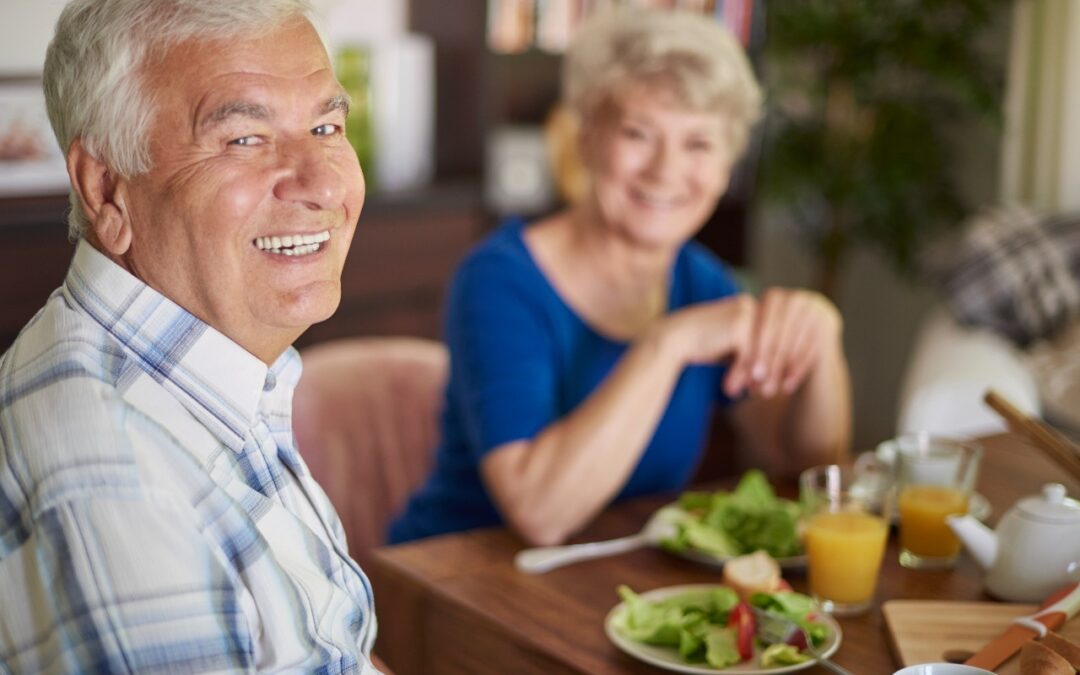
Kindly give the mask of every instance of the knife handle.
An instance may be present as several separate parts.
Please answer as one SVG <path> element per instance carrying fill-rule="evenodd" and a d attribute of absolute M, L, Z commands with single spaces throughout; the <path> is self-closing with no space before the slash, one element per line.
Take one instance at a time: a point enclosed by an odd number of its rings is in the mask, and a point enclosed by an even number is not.
<path fill-rule="evenodd" d="M 1030 629 L 1036 633 L 1036 639 L 1041 639 L 1045 637 L 1048 630 L 1055 630 L 1061 627 L 1065 622 L 1066 617 L 1064 613 L 1059 611 L 1042 613 L 1037 616 L 1025 616 L 1014 619 L 1012 623 Z"/>
<path fill-rule="evenodd" d="M 1073 585 L 1065 595 L 1052 604 L 1040 610 L 1027 618 L 1039 621 L 1053 630 L 1061 627 L 1065 621 L 1075 615 L 1080 608 L 1080 583 Z"/>
<path fill-rule="evenodd" d="M 1045 636 L 1047 629 L 1054 630 L 1061 627 L 1080 607 L 1080 584 L 1074 584 L 1053 594 L 1044 607 L 1032 614 L 1015 619 L 1003 633 L 989 642 L 964 663 L 993 671 L 1016 653 L 1025 642 Z"/>

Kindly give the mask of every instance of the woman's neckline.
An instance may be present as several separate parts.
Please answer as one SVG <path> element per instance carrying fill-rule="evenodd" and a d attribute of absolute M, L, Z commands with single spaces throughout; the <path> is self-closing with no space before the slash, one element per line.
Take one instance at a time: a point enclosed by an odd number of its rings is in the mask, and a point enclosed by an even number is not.
<path fill-rule="evenodd" d="M 555 298 L 561 308 L 572 316 L 574 320 L 591 333 L 606 342 L 623 347 L 629 346 L 635 338 L 618 337 L 598 328 L 584 317 L 559 291 L 538 259 L 525 236 L 525 231 L 534 224 L 527 222 L 522 218 L 516 217 L 509 222 L 515 245 L 519 246 L 525 255 L 533 271 L 539 276 L 548 292 Z M 668 273 L 669 277 L 666 301 L 667 312 L 674 307 L 675 294 L 674 271 L 682 254 L 682 249 L 679 250 Z"/>

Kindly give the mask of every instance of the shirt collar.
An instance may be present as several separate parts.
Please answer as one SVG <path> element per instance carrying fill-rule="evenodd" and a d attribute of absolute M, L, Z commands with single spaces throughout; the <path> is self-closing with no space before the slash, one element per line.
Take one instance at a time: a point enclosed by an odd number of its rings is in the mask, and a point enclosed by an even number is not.
<path fill-rule="evenodd" d="M 244 438 L 259 412 L 289 415 L 291 407 L 291 395 L 300 374 L 300 359 L 292 346 L 270 367 L 239 345 L 135 277 L 84 241 L 80 240 L 65 282 L 68 296 L 129 351 L 137 368 L 165 387 L 224 444 L 238 452 L 243 450 Z"/>

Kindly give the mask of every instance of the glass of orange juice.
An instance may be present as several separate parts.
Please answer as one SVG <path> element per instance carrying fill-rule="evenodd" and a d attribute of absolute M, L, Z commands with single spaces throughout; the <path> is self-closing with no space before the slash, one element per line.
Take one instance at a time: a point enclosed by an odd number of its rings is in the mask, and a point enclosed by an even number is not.
<path fill-rule="evenodd" d="M 808 580 L 811 594 L 825 611 L 836 615 L 847 616 L 865 612 L 872 604 L 888 532 L 887 522 L 881 515 L 873 512 L 873 507 L 882 500 L 876 485 L 860 484 L 859 476 L 851 466 L 828 465 L 807 469 L 800 475 L 800 497 L 806 511 L 804 542 L 808 558 Z"/>
<path fill-rule="evenodd" d="M 907 568 L 936 569 L 952 567 L 962 546 L 945 521 L 948 515 L 966 513 L 981 457 L 981 447 L 974 443 L 926 435 L 909 437 L 910 442 L 898 445 L 894 465 L 900 537 L 900 563 Z"/>

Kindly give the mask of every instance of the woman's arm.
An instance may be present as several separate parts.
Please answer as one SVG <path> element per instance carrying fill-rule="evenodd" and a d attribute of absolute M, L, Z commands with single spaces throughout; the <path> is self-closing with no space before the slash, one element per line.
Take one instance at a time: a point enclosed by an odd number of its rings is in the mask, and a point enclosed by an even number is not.
<path fill-rule="evenodd" d="M 740 435 L 772 473 L 793 474 L 808 466 L 839 461 L 847 455 L 850 443 L 851 423 L 850 381 L 842 343 L 842 320 L 834 305 L 819 294 L 802 290 L 770 289 L 763 295 L 754 337 L 754 346 L 749 355 L 750 384 L 748 397 L 733 408 L 733 420 Z"/>
<path fill-rule="evenodd" d="M 531 440 L 510 442 L 494 449 L 480 462 L 483 479 L 506 522 L 531 544 L 557 544 L 584 525 L 615 496 L 628 479 L 661 419 L 680 374 L 688 364 L 710 363 L 746 349 L 753 325 L 755 302 L 750 296 L 743 295 L 693 306 L 667 316 L 633 344 L 607 378 L 576 410 L 547 426 Z"/>

